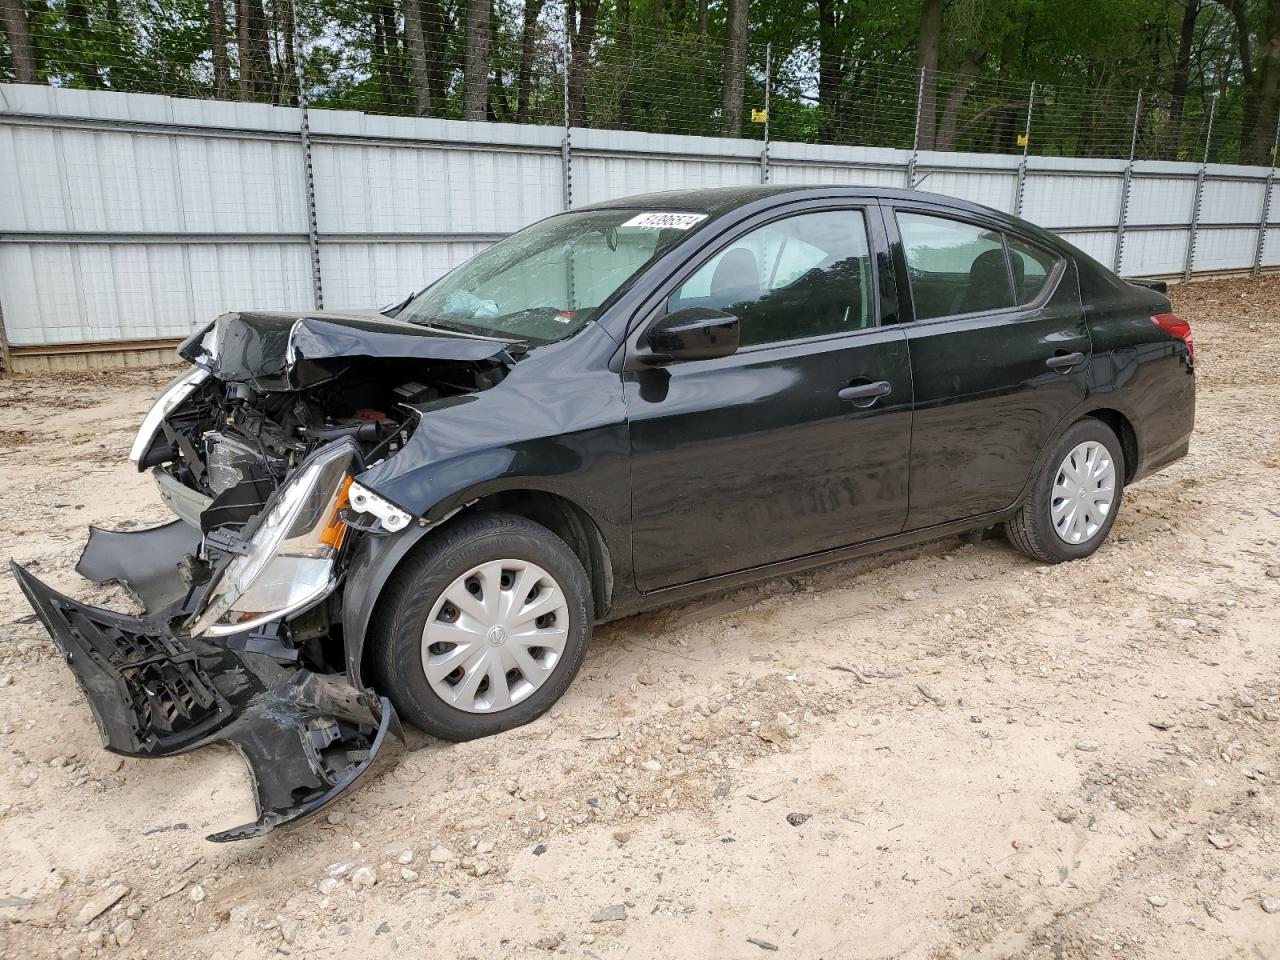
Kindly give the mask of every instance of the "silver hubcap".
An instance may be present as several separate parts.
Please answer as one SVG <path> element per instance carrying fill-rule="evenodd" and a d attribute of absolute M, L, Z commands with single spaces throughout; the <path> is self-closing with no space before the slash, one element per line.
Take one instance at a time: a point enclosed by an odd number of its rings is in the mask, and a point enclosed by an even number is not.
<path fill-rule="evenodd" d="M 1115 498 L 1115 466 L 1105 446 L 1095 441 L 1086 441 L 1072 449 L 1059 467 L 1053 486 L 1050 507 L 1051 521 L 1059 538 L 1070 544 L 1084 543 L 1097 534 L 1112 510 Z"/>
<path fill-rule="evenodd" d="M 525 560 L 495 560 L 476 566 L 453 581 L 436 602 L 423 629 L 422 654 L 424 673 L 433 691 L 447 703 L 466 712 L 489 713 L 508 709 L 533 694 L 554 671 L 567 642 L 569 624 L 568 603 L 558 583 L 542 568 Z"/>

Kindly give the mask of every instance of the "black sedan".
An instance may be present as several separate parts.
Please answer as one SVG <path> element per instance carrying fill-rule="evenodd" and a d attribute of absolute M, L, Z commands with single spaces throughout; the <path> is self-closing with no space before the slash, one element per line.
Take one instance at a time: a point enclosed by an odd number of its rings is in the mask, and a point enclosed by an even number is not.
<path fill-rule="evenodd" d="M 438 737 L 463 741 L 533 721 L 562 695 L 582 663 L 594 623 L 758 579 L 943 536 L 1002 527 L 1015 547 L 1044 564 L 1085 557 L 1100 547 L 1115 521 L 1124 487 L 1186 454 L 1194 416 L 1194 347 L 1189 326 L 1172 314 L 1162 283 L 1126 282 L 1065 242 L 1027 223 L 957 199 L 899 190 L 758 187 L 663 193 L 611 202 L 550 217 L 487 249 L 419 294 L 381 313 L 228 313 L 191 338 L 179 352 L 192 366 L 167 388 L 145 420 L 131 455 L 180 518 L 152 531 L 92 533 L 78 569 L 93 580 L 126 583 L 144 608 L 140 616 L 89 608 L 54 592 L 17 566 L 14 573 L 86 692 L 108 748 L 127 755 L 164 756 L 220 740 L 237 746 L 253 770 L 260 818 L 213 839 L 251 836 L 318 809 L 404 743 L 398 716 Z"/>

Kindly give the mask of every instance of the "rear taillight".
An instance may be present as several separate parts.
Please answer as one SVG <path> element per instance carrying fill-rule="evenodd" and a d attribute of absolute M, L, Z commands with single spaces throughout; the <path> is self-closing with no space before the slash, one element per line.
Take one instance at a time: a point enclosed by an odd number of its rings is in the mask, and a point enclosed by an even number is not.
<path fill-rule="evenodd" d="M 1190 326 L 1188 322 L 1171 313 L 1163 313 L 1151 316 L 1151 321 L 1166 333 L 1182 340 L 1187 344 L 1189 360 L 1194 364 L 1195 356 L 1194 340 Z"/>

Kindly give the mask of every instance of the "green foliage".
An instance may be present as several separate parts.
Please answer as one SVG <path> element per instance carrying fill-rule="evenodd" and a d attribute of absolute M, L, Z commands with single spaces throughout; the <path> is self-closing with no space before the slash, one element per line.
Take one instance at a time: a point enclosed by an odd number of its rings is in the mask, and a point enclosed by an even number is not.
<path fill-rule="evenodd" d="M 1043 154 L 1126 156 L 1133 136 L 1136 94 L 1142 89 L 1145 103 L 1136 131 L 1138 155 L 1196 160 L 1203 155 L 1210 102 L 1217 98 L 1210 158 L 1234 159 L 1250 136 L 1255 163 L 1276 106 L 1257 95 L 1241 63 L 1234 19 L 1220 0 L 945 0 L 932 115 L 920 118 L 942 149 L 1017 151 L 1031 109 L 1030 151 Z M 752 0 L 742 137 L 762 138 L 762 125 L 750 119 L 771 93 L 770 134 L 774 139 L 910 147 L 915 139 L 921 0 Z M 290 0 L 263 0 L 262 41 L 270 61 L 269 91 L 241 91 L 236 0 L 25 0 L 32 46 L 41 79 L 60 86 L 215 96 L 210 4 L 223 3 L 230 95 L 295 103 Z M 315 106 L 461 118 L 465 0 L 296 0 L 305 90 Z M 725 49 L 725 0 L 711 0 L 701 17 L 699 0 L 571 0 L 580 15 L 598 3 L 598 16 L 588 58 L 573 67 L 584 79 L 585 122 L 592 126 L 669 133 L 719 135 Z M 493 0 L 488 113 L 491 120 L 560 124 L 564 116 L 564 0 L 545 0 L 525 54 L 524 0 Z M 416 76 L 403 14 L 409 2 L 422 11 L 430 63 L 429 93 Z M 1174 72 L 1186 4 L 1198 3 L 1183 100 L 1175 99 Z M 1268 0 L 1245 0 L 1246 18 L 1256 60 L 1266 43 Z M 13 75 L 8 39 L 0 31 L 0 80 Z"/>

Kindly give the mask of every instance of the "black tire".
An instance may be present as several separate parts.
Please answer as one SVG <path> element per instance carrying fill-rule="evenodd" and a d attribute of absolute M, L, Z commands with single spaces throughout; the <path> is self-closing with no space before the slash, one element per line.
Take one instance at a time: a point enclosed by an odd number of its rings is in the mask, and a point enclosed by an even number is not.
<path fill-rule="evenodd" d="M 406 558 L 384 586 L 369 632 L 369 667 L 376 688 L 390 698 L 400 716 L 429 734 L 449 741 L 465 741 L 501 732 L 533 721 L 551 707 L 567 689 L 583 662 L 592 631 L 591 585 L 580 561 L 570 548 L 550 530 L 522 516 L 500 513 L 482 513 L 451 524 L 429 537 Z M 570 622 L 565 648 L 549 677 L 525 699 L 504 710 L 487 713 L 470 712 L 450 705 L 433 690 L 423 670 L 421 643 L 426 620 L 440 596 L 459 576 L 477 564 L 500 559 L 518 559 L 536 563 L 556 580 L 568 604 Z"/>
<path fill-rule="evenodd" d="M 1125 470 L 1123 450 L 1117 437 L 1107 425 L 1094 418 L 1086 417 L 1068 428 L 1046 458 L 1027 498 L 1017 515 L 1005 525 L 1009 541 L 1020 551 L 1035 560 L 1054 564 L 1090 556 L 1106 539 L 1114 523 L 1123 499 Z M 1071 450 L 1085 441 L 1095 441 L 1106 448 L 1115 466 L 1115 498 L 1105 520 L 1091 537 L 1078 544 L 1068 543 L 1057 534 L 1050 519 L 1050 506 L 1053 486 L 1060 466 Z"/>

